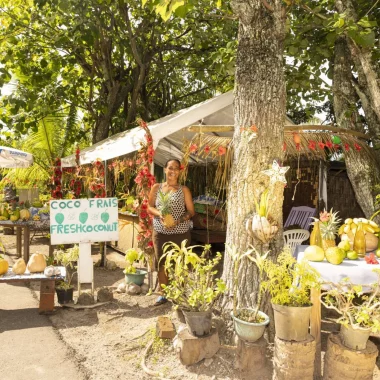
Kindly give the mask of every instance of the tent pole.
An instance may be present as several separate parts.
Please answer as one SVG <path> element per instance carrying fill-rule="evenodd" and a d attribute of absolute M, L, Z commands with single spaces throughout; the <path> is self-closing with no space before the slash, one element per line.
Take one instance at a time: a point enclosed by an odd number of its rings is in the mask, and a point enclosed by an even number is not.
<path fill-rule="evenodd" d="M 108 176 L 107 169 L 107 160 L 105 160 L 104 163 L 105 168 L 104 169 L 105 174 L 104 176 L 105 194 L 107 198 L 107 174 Z M 103 252 L 104 252 L 102 267 L 106 267 L 106 262 L 107 262 L 106 258 L 107 250 L 107 242 L 104 242 Z"/>

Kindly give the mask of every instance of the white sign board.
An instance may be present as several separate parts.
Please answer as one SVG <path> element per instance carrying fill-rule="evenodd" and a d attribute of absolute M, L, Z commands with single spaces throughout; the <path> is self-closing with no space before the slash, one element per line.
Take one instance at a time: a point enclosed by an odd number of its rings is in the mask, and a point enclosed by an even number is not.
<path fill-rule="evenodd" d="M 118 241 L 118 202 L 117 198 L 92 198 L 90 199 L 54 200 L 50 201 L 50 225 L 51 245 L 74 243 L 84 243 L 108 241 Z"/>

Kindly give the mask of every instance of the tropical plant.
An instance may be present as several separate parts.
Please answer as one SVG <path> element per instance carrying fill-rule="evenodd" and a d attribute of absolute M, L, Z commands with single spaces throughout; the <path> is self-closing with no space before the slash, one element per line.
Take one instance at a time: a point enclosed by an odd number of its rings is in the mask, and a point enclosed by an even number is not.
<path fill-rule="evenodd" d="M 135 262 L 141 258 L 142 254 L 141 254 L 136 250 L 133 248 L 131 248 L 127 250 L 125 254 L 125 260 L 127 263 L 127 265 L 124 270 L 124 274 L 131 274 L 136 273 L 136 269 L 134 265 Z"/>
<path fill-rule="evenodd" d="M 338 283 L 334 283 L 330 282 L 326 284 L 331 288 L 321 294 L 321 302 L 325 307 L 336 311 L 341 316 L 335 321 L 346 327 L 350 326 L 354 329 L 370 329 L 375 333 L 380 331 L 380 270 L 375 269 L 378 278 L 376 283 L 372 284 L 369 290 L 367 285 L 365 290 L 362 285 L 354 285 L 347 277 Z"/>
<path fill-rule="evenodd" d="M 245 320 L 242 316 L 240 312 L 238 312 L 237 301 L 237 294 L 239 282 L 239 265 L 242 259 L 246 257 L 246 258 L 255 263 L 259 273 L 259 279 L 260 285 L 263 280 L 265 261 L 269 253 L 269 251 L 262 255 L 253 247 L 244 252 L 239 251 L 234 245 L 226 245 L 226 249 L 225 251 L 230 257 L 233 262 L 234 283 L 233 290 L 233 316 L 239 316 L 239 318 Z M 261 305 L 262 297 L 264 290 L 264 288 L 260 286 L 259 288 L 255 310 L 256 311 L 252 315 L 246 316 L 252 321 L 256 321 L 257 315 Z M 254 252 L 256 256 L 251 256 Z"/>
<path fill-rule="evenodd" d="M 79 257 L 79 246 L 75 245 L 71 248 L 54 250 L 53 255 L 55 260 L 59 265 L 63 265 L 66 270 L 66 280 L 59 283 L 55 287 L 62 289 L 68 289 L 72 287 L 71 283 L 74 275 L 76 273 L 74 264 L 78 261 Z"/>
<path fill-rule="evenodd" d="M 165 271 L 168 273 L 169 285 L 161 285 L 167 299 L 171 300 L 176 306 L 188 311 L 207 311 L 211 310 L 217 298 L 226 291 L 226 286 L 222 279 L 213 277 L 217 274 L 216 268 L 222 257 L 219 251 L 214 259 L 207 258 L 210 252 L 211 245 L 186 247 L 187 240 L 184 240 L 180 246 L 172 242 L 164 244 L 164 253 L 160 260 L 164 261 Z M 203 249 L 201 256 L 192 250 L 199 247 Z"/>
<path fill-rule="evenodd" d="M 309 292 L 311 288 L 320 288 L 319 280 L 320 276 L 316 269 L 310 266 L 307 260 L 303 260 L 299 262 L 293 257 L 287 248 L 278 256 L 277 262 L 270 260 L 265 260 L 263 270 L 268 278 L 259 285 L 264 289 L 268 291 L 272 298 L 272 303 L 274 304 L 299 307 L 311 305 Z"/>

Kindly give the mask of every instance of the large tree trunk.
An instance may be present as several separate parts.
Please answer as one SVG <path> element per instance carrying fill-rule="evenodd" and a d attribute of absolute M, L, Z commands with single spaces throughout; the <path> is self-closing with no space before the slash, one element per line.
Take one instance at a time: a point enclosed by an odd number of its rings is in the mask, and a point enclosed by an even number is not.
<path fill-rule="evenodd" d="M 266 8 L 260 0 L 251 1 L 232 1 L 234 13 L 240 18 L 235 85 L 234 116 L 235 114 L 234 153 L 231 177 L 228 194 L 227 208 L 229 221 L 226 242 L 245 252 L 252 243 L 260 252 L 270 248 L 261 246 L 247 234 L 244 224 L 246 217 L 255 210 L 254 203 L 254 196 L 258 197 L 268 184 L 268 177 L 260 173 L 271 165 L 274 159 L 281 161 L 283 154 L 282 150 L 286 100 L 283 62 L 283 47 L 285 32 L 285 16 L 282 8 L 283 0 L 273 0 Z M 245 259 L 240 263 L 239 274 L 238 304 L 243 307 L 254 305 L 257 297 L 258 283 L 256 267 Z M 283 184 L 277 183 L 270 201 L 271 209 L 270 216 L 278 223 L 279 231 L 270 246 L 272 256 L 276 257 L 283 245 L 282 226 Z M 233 264 L 229 256 L 225 255 L 223 275 L 229 289 L 233 289 Z M 250 141 L 242 136 L 241 128 L 247 128 L 255 124 L 258 129 L 258 137 Z M 225 310 L 231 308 L 231 293 L 223 298 L 222 305 Z M 267 311 L 271 308 L 267 303 L 263 309 Z"/>
<path fill-rule="evenodd" d="M 333 80 L 333 99 L 335 115 L 339 128 L 352 129 L 364 133 L 364 129 L 357 108 L 357 102 L 358 98 L 355 89 L 352 84 L 351 78 L 352 74 L 351 68 L 352 60 L 351 60 L 346 37 L 339 37 L 335 43 L 335 50 Z M 348 176 L 352 185 L 358 202 L 367 218 L 368 218 L 375 212 L 373 186 L 379 177 L 379 171 L 377 166 L 373 157 L 364 153 L 354 152 L 345 154 L 345 160 Z"/>
<path fill-rule="evenodd" d="M 353 39 L 349 38 L 348 43 L 352 56 L 355 57 L 360 64 L 362 71 L 366 79 L 368 92 L 370 95 L 370 105 L 380 121 L 380 82 L 372 56 L 372 50 L 368 48 L 364 48 L 357 45 Z M 339 13 L 345 13 L 346 17 L 346 20 L 357 22 L 358 18 L 355 8 L 351 0 L 335 0 L 335 7 Z"/>

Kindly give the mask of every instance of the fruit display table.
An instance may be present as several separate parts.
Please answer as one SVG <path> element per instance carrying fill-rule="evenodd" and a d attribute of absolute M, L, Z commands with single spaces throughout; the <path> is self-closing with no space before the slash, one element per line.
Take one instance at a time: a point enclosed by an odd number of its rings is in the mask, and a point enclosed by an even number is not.
<path fill-rule="evenodd" d="M 380 269 L 380 265 L 367 264 L 364 259 L 352 260 L 345 259 L 340 265 L 334 265 L 325 260 L 321 262 L 315 262 L 309 261 L 309 264 L 319 272 L 323 281 L 336 283 L 347 277 L 350 278 L 351 282 L 358 285 L 370 285 L 377 281 L 377 276 L 373 271 L 373 269 Z M 316 341 L 315 378 L 319 378 L 321 374 L 321 304 L 320 299 L 321 291 L 315 288 L 311 290 L 312 314 L 310 324 L 310 332 Z M 302 260 L 307 245 L 301 245 L 296 248 L 294 255 L 298 262 Z"/>
<path fill-rule="evenodd" d="M 0 277 L 0 284 L 4 283 L 8 284 L 29 282 L 30 281 L 40 281 L 40 291 L 39 314 L 43 313 L 52 312 L 54 309 L 55 281 L 60 280 L 64 280 L 66 276 L 66 272 L 64 267 L 59 267 L 61 274 L 60 276 L 47 277 L 42 273 L 29 273 L 27 272 L 21 275 L 16 275 L 12 272 L 12 268 L 9 268 L 7 273 L 1 276 Z"/>
<path fill-rule="evenodd" d="M 17 253 L 18 257 L 24 256 L 23 257 L 26 263 L 27 263 L 29 259 L 30 247 L 30 221 L 25 222 L 19 221 L 14 222 L 7 220 L 3 221 L 0 221 L 0 226 L 15 227 L 16 229 L 16 245 Z M 22 229 L 23 231 L 23 245 L 22 242 Z M 22 253 L 22 247 L 23 249 L 23 256 Z"/>

